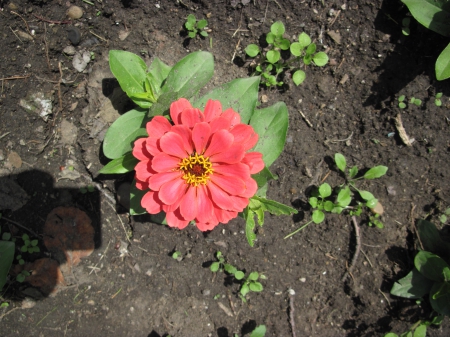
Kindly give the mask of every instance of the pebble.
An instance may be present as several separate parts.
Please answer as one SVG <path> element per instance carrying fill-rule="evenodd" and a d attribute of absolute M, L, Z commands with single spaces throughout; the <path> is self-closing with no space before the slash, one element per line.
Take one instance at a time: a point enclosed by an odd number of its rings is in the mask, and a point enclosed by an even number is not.
<path fill-rule="evenodd" d="M 20 168 L 22 165 L 22 160 L 20 156 L 16 152 L 12 151 L 11 151 L 8 156 L 8 161 L 16 168 Z"/>
<path fill-rule="evenodd" d="M 384 213 L 384 209 L 381 203 L 379 202 L 378 201 L 374 208 L 369 209 L 375 214 L 383 215 L 382 214 Z"/>
<path fill-rule="evenodd" d="M 261 98 L 261 102 L 263 103 L 267 103 L 268 102 L 268 98 L 267 95 L 262 95 Z"/>
<path fill-rule="evenodd" d="M 71 56 L 75 55 L 76 51 L 75 47 L 73 46 L 68 46 L 63 49 L 63 53 L 69 56 Z"/>
<path fill-rule="evenodd" d="M 68 38 L 73 45 L 77 45 L 80 43 L 81 39 L 81 33 L 78 28 L 74 27 L 68 27 L 67 30 L 68 34 Z"/>
<path fill-rule="evenodd" d="M 69 18 L 74 20 L 76 19 L 80 19 L 83 15 L 83 11 L 81 7 L 76 6 L 72 6 L 67 10 L 66 14 Z"/>

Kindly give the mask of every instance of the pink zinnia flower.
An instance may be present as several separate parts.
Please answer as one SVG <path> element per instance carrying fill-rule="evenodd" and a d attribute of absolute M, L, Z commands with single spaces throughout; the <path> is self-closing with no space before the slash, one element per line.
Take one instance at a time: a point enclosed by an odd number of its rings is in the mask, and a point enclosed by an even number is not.
<path fill-rule="evenodd" d="M 135 167 L 137 188 L 148 191 L 141 200 L 141 204 L 151 215 L 164 211 L 168 225 L 182 229 L 193 220 L 201 231 L 211 230 L 220 223 L 226 223 L 237 216 L 248 204 L 250 199 L 257 191 L 257 183 L 250 177 L 264 168 L 262 154 L 258 152 L 247 152 L 258 142 L 258 136 L 250 125 L 240 123 L 240 115 L 232 109 L 223 110 L 219 101 L 208 100 L 204 112 L 191 106 L 188 100 L 182 98 L 171 104 L 170 113 L 174 126 L 163 116 L 155 116 L 146 126 L 149 137 L 139 139 L 134 143 L 133 154 L 140 162 Z"/>

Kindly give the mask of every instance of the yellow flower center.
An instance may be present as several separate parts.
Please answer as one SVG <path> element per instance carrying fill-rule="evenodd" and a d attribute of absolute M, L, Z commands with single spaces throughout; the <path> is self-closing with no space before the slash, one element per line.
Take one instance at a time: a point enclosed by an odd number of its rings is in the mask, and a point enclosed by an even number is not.
<path fill-rule="evenodd" d="M 184 171 L 183 179 L 184 179 L 186 183 L 193 186 L 197 186 L 201 184 L 205 185 L 208 181 L 210 175 L 213 173 L 212 164 L 209 159 L 201 155 L 195 153 L 184 159 L 179 163 L 180 170 Z"/>

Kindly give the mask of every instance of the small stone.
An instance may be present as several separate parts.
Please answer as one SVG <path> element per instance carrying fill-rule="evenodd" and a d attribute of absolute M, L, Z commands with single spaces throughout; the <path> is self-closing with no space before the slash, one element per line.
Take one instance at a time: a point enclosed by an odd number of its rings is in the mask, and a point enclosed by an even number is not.
<path fill-rule="evenodd" d="M 12 3 L 10 3 L 7 5 L 8 9 L 12 11 L 16 11 L 18 10 L 18 6 L 14 3 L 10 2 Z"/>
<path fill-rule="evenodd" d="M 381 203 L 378 201 L 376 205 L 374 205 L 376 206 L 370 209 L 374 214 L 382 215 L 384 213 L 384 209 Z"/>
<path fill-rule="evenodd" d="M 15 152 L 13 151 L 12 150 L 8 156 L 8 160 L 12 165 L 12 166 L 16 168 L 20 168 L 22 165 L 22 160 L 20 156 Z"/>
<path fill-rule="evenodd" d="M 78 28 L 74 27 L 69 27 L 68 29 L 67 27 L 68 37 L 68 38 L 73 45 L 77 45 L 80 43 L 81 39 L 81 33 Z"/>
<path fill-rule="evenodd" d="M 33 299 L 29 298 L 25 298 L 22 302 L 21 304 L 21 308 L 24 309 L 28 309 L 32 308 L 36 305 L 36 301 Z"/>
<path fill-rule="evenodd" d="M 90 61 L 90 54 L 88 51 L 84 51 L 82 55 L 80 52 L 78 52 L 76 53 L 73 58 L 72 63 L 73 67 L 79 72 L 83 72 L 86 69 L 87 65 Z"/>
<path fill-rule="evenodd" d="M 387 186 L 387 189 L 386 187 L 388 195 L 395 196 L 396 196 L 396 191 L 394 186 Z"/>
<path fill-rule="evenodd" d="M 18 31 L 16 32 L 19 37 L 23 40 L 29 41 L 33 41 L 34 39 L 31 35 L 27 33 L 20 30 L 16 30 Z"/>
<path fill-rule="evenodd" d="M 83 11 L 81 7 L 76 6 L 72 6 L 67 10 L 66 14 L 69 18 L 74 20 L 76 19 L 80 19 L 83 15 Z"/>
<path fill-rule="evenodd" d="M 300 278 L 299 281 L 303 283 L 307 282 L 306 281 L 306 278 L 302 277 L 304 278 Z"/>
<path fill-rule="evenodd" d="M 69 56 L 71 56 L 75 55 L 76 51 L 75 47 L 73 46 L 68 46 L 63 49 L 63 53 Z"/>
<path fill-rule="evenodd" d="M 326 33 L 328 34 L 327 35 L 332 39 L 338 44 L 341 44 L 341 40 L 342 40 L 340 33 L 338 33 L 335 31 L 330 31 Z"/>
<path fill-rule="evenodd" d="M 263 103 L 267 103 L 268 102 L 268 98 L 267 95 L 262 95 L 261 98 L 261 102 Z"/>
<path fill-rule="evenodd" d="M 204 296 L 209 296 L 211 292 L 210 290 L 203 290 L 202 293 Z"/>
<path fill-rule="evenodd" d="M 22 139 L 20 139 L 19 142 L 20 145 L 25 146 L 26 144 L 24 140 Z"/>
<path fill-rule="evenodd" d="M 89 300 L 87 303 L 92 306 L 96 305 L 95 304 L 95 301 L 93 300 Z"/>

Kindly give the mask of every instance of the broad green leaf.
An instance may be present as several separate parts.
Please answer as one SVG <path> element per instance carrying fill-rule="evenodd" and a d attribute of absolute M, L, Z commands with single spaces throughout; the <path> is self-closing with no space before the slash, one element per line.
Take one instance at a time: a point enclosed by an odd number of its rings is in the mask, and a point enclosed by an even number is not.
<path fill-rule="evenodd" d="M 197 22 L 195 15 L 191 14 L 189 14 L 187 18 L 187 23 L 191 24 L 189 25 L 191 26 L 195 26 L 196 20 Z"/>
<path fill-rule="evenodd" d="M 127 112 L 119 117 L 107 130 L 103 144 L 103 151 L 106 157 L 112 159 L 116 159 L 131 151 L 135 140 L 140 137 L 147 136 L 147 133 L 145 127 L 147 121 L 145 111 L 135 109 Z"/>
<path fill-rule="evenodd" d="M 265 198 L 264 197 L 266 196 L 267 188 L 267 182 L 270 180 L 274 180 L 278 179 L 278 177 L 273 175 L 267 167 L 265 166 L 263 170 L 258 173 L 254 175 L 252 175 L 252 178 L 257 182 L 258 186 L 258 190 L 256 194 L 257 196 Z"/>
<path fill-rule="evenodd" d="M 446 48 L 442 51 L 436 61 L 435 67 L 435 71 L 437 80 L 444 80 L 448 78 L 450 78 L 450 44 L 448 44 Z"/>
<path fill-rule="evenodd" d="M 245 283 L 244 283 L 241 288 L 240 290 L 240 294 L 244 297 L 247 295 L 250 290 L 248 285 Z"/>
<path fill-rule="evenodd" d="M 319 224 L 324 221 L 325 217 L 325 215 L 322 211 L 318 210 L 315 210 L 312 214 L 312 219 L 314 223 Z"/>
<path fill-rule="evenodd" d="M 372 209 L 373 208 L 378 204 L 378 200 L 376 198 L 372 198 L 374 199 L 371 199 L 366 202 L 366 206 Z"/>
<path fill-rule="evenodd" d="M 205 31 L 200 31 L 200 35 L 204 37 L 207 37 L 208 35 L 209 34 Z"/>
<path fill-rule="evenodd" d="M 261 292 L 263 289 L 263 287 L 261 283 L 257 282 L 251 282 L 249 285 L 250 290 L 254 292 Z"/>
<path fill-rule="evenodd" d="M 188 99 L 195 95 L 200 89 L 204 87 L 211 78 L 214 71 L 214 60 L 212 54 L 207 52 L 199 51 L 197 52 L 193 52 L 182 59 L 172 67 L 161 89 L 161 94 L 172 92 L 177 92 L 178 98 L 184 97 Z"/>
<path fill-rule="evenodd" d="M 274 34 L 269 32 L 266 36 L 266 42 L 269 44 L 273 44 L 275 40 L 275 36 Z"/>
<path fill-rule="evenodd" d="M 194 38 L 195 38 L 197 30 L 193 31 L 190 31 L 188 34 L 189 37 L 193 39 Z"/>
<path fill-rule="evenodd" d="M 385 175 L 388 169 L 386 166 L 385 166 L 379 165 L 381 166 L 377 166 L 370 169 L 364 174 L 364 178 L 369 180 L 379 178 L 384 175 Z"/>
<path fill-rule="evenodd" d="M 219 262 L 213 262 L 210 267 L 210 270 L 213 272 L 217 272 L 219 270 L 220 264 Z"/>
<path fill-rule="evenodd" d="M 159 115 L 169 115 L 169 110 L 171 103 L 179 99 L 180 97 L 178 93 L 176 92 L 166 92 L 168 93 L 164 93 L 159 96 L 157 102 L 153 104 L 150 108 L 148 112 L 147 117 L 149 119 L 152 117 Z"/>
<path fill-rule="evenodd" d="M 428 221 L 424 220 L 418 220 L 417 226 L 419 234 L 421 240 L 425 250 L 432 252 L 436 254 L 445 258 L 450 259 L 450 243 L 443 240 L 440 236 L 439 232 L 434 224 Z"/>
<path fill-rule="evenodd" d="M 263 155 L 263 160 L 266 166 L 269 167 L 276 160 L 283 150 L 285 143 L 288 124 L 288 111 L 284 102 L 278 102 L 271 106 L 263 109 L 255 110 L 252 116 L 249 124 L 253 127 L 255 131 L 259 136 L 258 142 L 252 151 L 261 152 Z"/>
<path fill-rule="evenodd" d="M 324 206 L 324 210 L 328 212 L 331 212 L 334 207 L 335 207 L 334 203 L 328 200 L 329 201 L 325 201 Z"/>
<path fill-rule="evenodd" d="M 246 52 L 248 56 L 252 57 L 256 57 L 259 53 L 260 51 L 259 47 L 255 44 L 249 44 L 245 49 Z"/>
<path fill-rule="evenodd" d="M 415 329 L 413 337 L 426 337 L 427 326 L 422 324 Z"/>
<path fill-rule="evenodd" d="M 251 272 L 248 277 L 248 280 L 255 281 L 259 278 L 259 273 L 257 272 Z"/>
<path fill-rule="evenodd" d="M 329 59 L 327 54 L 324 52 L 319 52 L 313 56 L 313 60 L 316 65 L 320 67 L 321 67 L 327 64 Z"/>
<path fill-rule="evenodd" d="M 252 331 L 250 337 L 264 337 L 266 333 L 266 327 L 265 325 L 261 325 L 257 327 Z"/>
<path fill-rule="evenodd" d="M 342 190 L 338 193 L 337 200 L 336 200 L 338 205 L 342 207 L 346 207 L 350 204 L 351 200 L 351 192 L 348 186 L 344 187 L 346 188 L 340 189 Z"/>
<path fill-rule="evenodd" d="M 224 269 L 226 272 L 234 275 L 237 271 L 237 268 L 230 264 L 224 264 Z"/>
<path fill-rule="evenodd" d="M 350 178 L 354 178 L 358 173 L 358 169 L 357 166 L 353 166 L 350 170 L 349 172 L 349 176 Z"/>
<path fill-rule="evenodd" d="M 311 44 L 311 39 L 306 33 L 302 32 L 299 36 L 299 42 L 302 49 L 306 47 Z"/>
<path fill-rule="evenodd" d="M 280 58 L 281 55 L 279 51 L 277 50 L 269 50 L 266 54 L 267 61 L 273 64 L 277 62 Z"/>
<path fill-rule="evenodd" d="M 244 278 L 245 274 L 241 271 L 237 271 L 234 273 L 234 277 L 238 280 L 242 280 Z"/>
<path fill-rule="evenodd" d="M 450 8 L 448 0 L 401 0 L 406 5 L 413 16 L 417 21 L 423 25 L 431 30 L 440 34 L 444 36 L 450 36 Z"/>
<path fill-rule="evenodd" d="M 148 109 L 152 106 L 154 102 L 154 98 L 152 94 L 149 92 L 141 92 L 139 93 L 132 93 L 128 94 L 129 98 L 142 109 Z"/>
<path fill-rule="evenodd" d="M 109 63 L 111 71 L 118 81 L 123 91 L 129 95 L 135 93 L 144 92 L 144 82 L 146 78 L 146 71 L 147 67 L 144 61 L 140 57 L 133 53 L 119 50 L 109 50 Z"/>
<path fill-rule="evenodd" d="M 362 199 L 363 199 L 367 201 L 374 199 L 376 198 L 370 193 L 370 192 L 362 190 L 360 190 L 359 193 Z"/>
<path fill-rule="evenodd" d="M 250 246 L 253 247 L 256 239 L 256 235 L 254 231 L 256 225 L 254 219 L 255 213 L 252 211 L 247 207 L 246 207 L 243 212 L 243 217 L 246 221 L 246 225 L 245 230 L 247 240 Z"/>
<path fill-rule="evenodd" d="M 301 53 L 303 49 L 300 43 L 299 42 L 295 42 L 290 45 L 290 50 L 293 55 L 297 57 L 301 56 Z"/>
<path fill-rule="evenodd" d="M 130 190 L 130 214 L 133 215 L 138 215 L 147 213 L 147 211 L 142 207 L 141 202 L 142 197 L 149 191 L 145 191 L 138 189 L 137 189 L 135 180 L 133 180 Z"/>
<path fill-rule="evenodd" d="M 197 24 L 197 26 L 200 30 L 201 29 L 205 28 L 208 24 L 207 20 L 203 19 L 201 20 L 199 20 Z"/>
<path fill-rule="evenodd" d="M 223 110 L 231 108 L 240 114 L 241 119 L 241 123 L 248 124 L 254 112 L 258 99 L 258 94 L 260 78 L 259 76 L 237 79 L 226 83 L 214 89 L 197 100 L 192 105 L 203 110 L 206 104 L 209 99 L 218 100 L 221 102 Z"/>
<path fill-rule="evenodd" d="M 297 70 L 293 75 L 292 80 L 293 78 L 293 81 L 297 86 L 304 82 L 304 81 L 306 77 L 306 73 L 302 70 Z"/>
<path fill-rule="evenodd" d="M 305 53 L 309 55 L 310 55 L 314 54 L 317 48 L 317 47 L 315 43 L 311 43 L 306 49 Z"/>
<path fill-rule="evenodd" d="M 336 153 L 334 157 L 335 162 L 337 166 L 341 171 L 345 173 L 346 165 L 346 161 L 345 157 L 341 154 L 340 153 Z"/>
<path fill-rule="evenodd" d="M 167 77 L 172 67 L 171 67 L 167 65 L 158 58 L 155 58 L 151 64 L 148 69 L 148 71 L 153 77 L 154 84 L 159 88 L 160 88 Z"/>
<path fill-rule="evenodd" d="M 435 282 L 430 291 L 430 295 L 429 297 L 430 303 L 433 309 L 438 313 L 442 315 L 450 316 L 450 283 L 446 282 Z M 439 292 L 439 296 L 432 296 L 438 292 Z"/>
<path fill-rule="evenodd" d="M 303 57 L 303 61 L 305 65 L 310 65 L 312 60 L 312 55 L 307 54 Z"/>
<path fill-rule="evenodd" d="M 309 199 L 309 203 L 313 208 L 317 208 L 318 201 L 317 197 L 312 197 L 310 198 Z"/>
<path fill-rule="evenodd" d="M 331 195 L 332 191 L 331 187 L 328 183 L 324 183 L 319 186 L 319 193 L 322 198 L 325 198 Z"/>
<path fill-rule="evenodd" d="M 290 41 L 287 39 L 282 39 L 278 45 L 278 47 L 282 50 L 286 50 L 290 49 Z"/>
<path fill-rule="evenodd" d="M 135 166 L 137 165 L 138 161 L 132 154 L 131 152 L 130 152 L 119 158 L 113 160 L 103 167 L 98 173 L 101 174 L 117 174 L 126 173 L 131 171 L 134 170 Z"/>
<path fill-rule="evenodd" d="M 281 21 L 277 21 L 271 25 L 271 33 L 275 35 L 276 36 L 281 36 L 283 35 L 285 31 L 285 27 L 283 23 Z"/>
<path fill-rule="evenodd" d="M 422 298 L 425 295 L 430 292 L 430 290 L 434 282 L 431 280 L 423 276 L 418 270 L 414 268 L 410 273 L 395 283 L 394 284 L 390 292 L 393 295 L 405 298 L 414 299 Z"/>
<path fill-rule="evenodd" d="M 419 251 L 416 256 L 414 260 L 414 264 L 418 271 L 424 276 L 434 281 L 438 281 L 440 282 L 445 281 L 443 271 L 445 267 L 449 268 L 449 266 L 443 259 L 436 255 L 432 253 L 425 251 Z"/>
<path fill-rule="evenodd" d="M 6 283 L 6 282 L 9 270 L 11 266 L 14 259 L 15 245 L 15 243 L 11 241 L 0 241 L 0 292 Z"/>
<path fill-rule="evenodd" d="M 264 211 L 267 211 L 274 215 L 284 215 L 297 214 L 297 210 L 293 208 L 283 204 L 276 202 L 276 201 L 258 197 L 254 195 L 251 199 L 259 201 Z"/>
<path fill-rule="evenodd" d="M 386 334 L 385 333 L 384 337 L 398 337 L 398 335 L 394 333 L 391 332 Z"/>

